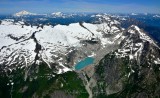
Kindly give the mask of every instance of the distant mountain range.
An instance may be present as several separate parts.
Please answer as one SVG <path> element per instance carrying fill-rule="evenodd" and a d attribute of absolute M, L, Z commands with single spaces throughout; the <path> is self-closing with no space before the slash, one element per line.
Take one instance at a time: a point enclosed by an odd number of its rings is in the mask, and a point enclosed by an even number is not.
<path fill-rule="evenodd" d="M 62 18 L 67 18 L 72 17 L 77 15 L 79 14 L 65 14 L 61 12 L 56 12 L 49 14 L 40 14 L 32 13 L 24 10 L 22 11 L 21 11 L 17 13 L 16 12 L 13 16 L 17 17 L 30 16 L 42 16 L 40 15 L 48 16 L 54 18 L 59 18 L 57 17 Z"/>

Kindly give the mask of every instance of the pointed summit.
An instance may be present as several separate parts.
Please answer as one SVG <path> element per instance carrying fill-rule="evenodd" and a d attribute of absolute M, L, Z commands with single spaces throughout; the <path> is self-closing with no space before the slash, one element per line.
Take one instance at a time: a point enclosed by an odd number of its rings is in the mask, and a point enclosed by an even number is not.
<path fill-rule="evenodd" d="M 35 15 L 37 14 L 33 13 L 23 10 L 24 11 L 21 11 L 17 13 L 16 13 L 13 15 L 19 17 L 20 16 L 31 15 Z"/>

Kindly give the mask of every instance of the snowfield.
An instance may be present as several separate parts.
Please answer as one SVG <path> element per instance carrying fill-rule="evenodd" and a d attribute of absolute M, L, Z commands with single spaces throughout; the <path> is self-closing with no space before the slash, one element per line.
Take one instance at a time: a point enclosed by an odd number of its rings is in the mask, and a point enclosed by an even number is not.
<path fill-rule="evenodd" d="M 97 17 L 100 22 L 99 24 L 85 23 L 72 23 L 68 25 L 62 25 L 50 26 L 44 25 L 41 27 L 28 25 L 27 27 L 23 21 L 14 22 L 14 20 L 8 19 L 2 20 L 0 27 L 0 64 L 2 65 L 6 65 L 5 69 L 10 68 L 8 69 L 12 70 L 16 67 L 13 66 L 19 64 L 23 65 L 19 68 L 29 67 L 33 64 L 38 64 L 42 61 L 43 61 L 51 68 L 53 63 L 59 65 L 57 73 L 59 74 L 63 73 L 67 71 L 71 71 L 74 69 L 67 67 L 66 68 L 67 62 L 64 58 L 66 58 L 69 54 L 75 50 L 80 48 L 82 49 L 86 49 L 91 52 L 87 54 L 85 50 L 81 51 L 83 52 L 89 56 L 94 54 L 94 56 L 97 56 L 96 52 L 97 53 L 103 53 L 99 52 L 108 47 L 109 47 L 116 44 L 118 45 L 122 42 L 121 41 L 125 39 L 125 37 L 123 34 L 124 28 L 120 28 L 117 26 L 121 23 L 116 20 L 111 19 L 111 17 L 107 15 L 96 15 L 91 17 Z M 116 56 L 124 57 L 128 54 L 125 52 L 127 52 L 131 50 L 136 51 L 134 55 L 131 52 L 129 55 L 130 59 L 134 59 L 141 52 L 143 44 L 139 43 L 135 43 L 136 48 L 133 48 L 132 41 L 128 39 L 125 40 L 127 40 L 123 49 L 119 49 L 120 54 L 116 53 L 118 55 Z M 127 30 L 132 34 L 138 33 L 140 37 L 143 41 L 147 41 L 156 45 L 152 39 L 144 33 L 136 26 L 132 26 L 130 27 L 135 29 L 131 29 Z M 87 41 L 94 42 L 98 42 L 98 44 L 95 44 L 95 47 L 100 47 L 101 50 L 91 51 L 90 49 L 94 50 L 94 44 L 89 44 L 88 47 L 86 43 Z M 74 61 L 72 66 L 74 66 L 75 62 Z"/>
<path fill-rule="evenodd" d="M 121 36 L 116 32 L 120 31 L 117 27 L 113 26 L 109 26 L 108 23 L 97 24 L 85 23 L 73 23 L 68 25 L 62 25 L 50 26 L 44 25 L 43 27 L 31 26 L 26 26 L 24 22 L 20 21 L 18 22 L 14 22 L 14 20 L 9 19 L 3 20 L 0 26 L 0 42 L 1 40 L 0 49 L 0 64 L 4 64 L 10 66 L 14 65 L 15 64 L 23 64 L 23 67 L 32 65 L 34 63 L 38 64 L 40 60 L 35 60 L 38 55 L 43 61 L 47 63 L 50 68 L 50 64 L 57 62 L 54 58 L 60 58 L 60 55 L 67 55 L 71 51 L 84 45 L 80 42 L 87 40 L 90 41 L 94 39 L 95 40 L 99 40 L 102 46 L 104 47 L 109 44 L 113 44 L 116 39 L 117 39 Z M 103 37 L 105 32 L 107 35 L 108 33 L 109 32 L 117 34 L 114 39 L 111 40 L 111 39 Z M 69 68 L 64 68 L 66 67 L 62 64 L 65 64 L 65 62 L 58 61 L 58 62 L 63 69 L 59 69 L 58 73 L 62 72 L 69 71 Z M 41 48 L 37 53 L 36 47 L 37 45 L 41 46 Z M 17 15 L 22 14 L 31 14 L 27 12 L 20 12 L 22 13 L 17 13 Z M 106 19 L 111 22 L 111 19 L 105 15 L 104 19 Z M 116 21 L 112 21 L 112 24 L 117 24 L 118 22 Z M 72 49 L 69 48 L 74 48 Z"/>

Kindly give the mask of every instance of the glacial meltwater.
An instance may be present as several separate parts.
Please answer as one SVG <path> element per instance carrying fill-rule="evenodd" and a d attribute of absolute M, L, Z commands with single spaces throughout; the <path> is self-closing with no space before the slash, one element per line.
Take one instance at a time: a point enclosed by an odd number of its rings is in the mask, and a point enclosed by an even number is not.
<path fill-rule="evenodd" d="M 89 65 L 94 63 L 94 58 L 90 57 L 88 57 L 84 59 L 79 62 L 75 65 L 75 69 L 78 70 L 80 70 L 84 68 Z"/>

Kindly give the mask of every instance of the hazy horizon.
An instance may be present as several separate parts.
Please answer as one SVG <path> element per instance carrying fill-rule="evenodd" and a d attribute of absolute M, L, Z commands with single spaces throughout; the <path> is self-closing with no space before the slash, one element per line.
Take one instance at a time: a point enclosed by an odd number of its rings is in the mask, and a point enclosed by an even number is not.
<path fill-rule="evenodd" d="M 1 0 L 0 3 L 0 14 L 13 14 L 18 12 L 22 10 L 24 10 L 35 13 L 45 14 L 55 12 L 63 12 L 78 13 L 82 12 L 89 13 L 127 13 L 151 13 L 160 14 L 160 1 L 158 0 L 151 1 L 141 0 L 142 1 L 136 0 L 132 1 L 126 0 L 120 0 L 122 1 L 116 0 L 106 0 L 108 1 L 103 0 L 99 1 L 100 0 L 54 0 L 56 1 L 48 0 L 8 0 Z"/>

